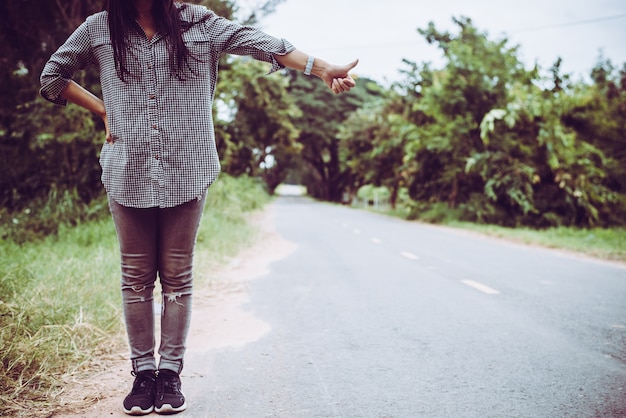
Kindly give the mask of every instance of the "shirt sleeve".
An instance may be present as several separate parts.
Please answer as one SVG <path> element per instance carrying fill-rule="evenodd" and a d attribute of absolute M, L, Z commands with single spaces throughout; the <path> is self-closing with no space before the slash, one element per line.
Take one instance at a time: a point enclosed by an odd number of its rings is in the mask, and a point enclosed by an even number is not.
<path fill-rule="evenodd" d="M 211 12 L 209 19 L 205 22 L 213 41 L 218 48 L 224 53 L 250 56 L 257 60 L 263 61 L 272 64 L 270 73 L 285 68 L 275 59 L 274 55 L 284 55 L 296 49 L 293 45 L 286 40 L 274 37 L 254 27 L 239 24 L 218 16 Z"/>
<path fill-rule="evenodd" d="M 88 24 L 84 21 L 70 36 L 66 41 L 50 58 L 44 67 L 40 78 L 41 86 L 40 93 L 43 98 L 57 105 L 65 106 L 68 102 L 59 95 L 67 86 L 76 72 L 85 68 L 93 61 Z"/>

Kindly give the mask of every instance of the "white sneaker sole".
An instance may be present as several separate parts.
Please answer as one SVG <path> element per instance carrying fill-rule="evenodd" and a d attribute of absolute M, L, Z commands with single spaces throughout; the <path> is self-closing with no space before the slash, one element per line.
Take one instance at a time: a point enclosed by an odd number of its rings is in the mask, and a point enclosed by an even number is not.
<path fill-rule="evenodd" d="M 187 407 L 186 402 L 181 405 L 182 406 L 176 408 L 172 407 L 173 406 L 169 404 L 165 404 L 159 407 L 154 407 L 154 411 L 159 414 L 172 414 L 184 411 Z"/>
<path fill-rule="evenodd" d="M 142 407 L 136 406 L 135 406 L 129 410 L 125 409 L 124 407 L 124 412 L 129 415 L 146 415 L 151 413 L 154 409 L 154 407 L 149 407 L 151 408 L 144 410 L 140 408 Z"/>

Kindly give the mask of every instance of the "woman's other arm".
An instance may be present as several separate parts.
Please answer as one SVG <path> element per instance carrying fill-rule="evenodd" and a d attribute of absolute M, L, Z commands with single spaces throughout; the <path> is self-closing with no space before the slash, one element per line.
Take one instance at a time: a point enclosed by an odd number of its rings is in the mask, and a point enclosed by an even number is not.
<path fill-rule="evenodd" d="M 109 129 L 108 121 L 104 102 L 99 98 L 75 82 L 70 80 L 65 89 L 59 95 L 70 102 L 86 109 L 100 116 L 105 124 L 106 140 L 108 143 L 112 142 L 112 138 Z"/>

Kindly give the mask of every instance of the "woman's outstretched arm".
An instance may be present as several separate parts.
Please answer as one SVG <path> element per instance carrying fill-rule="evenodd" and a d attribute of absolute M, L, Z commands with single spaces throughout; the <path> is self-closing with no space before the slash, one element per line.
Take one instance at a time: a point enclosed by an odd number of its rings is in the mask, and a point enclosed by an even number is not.
<path fill-rule="evenodd" d="M 354 79 L 350 76 L 349 71 L 353 69 L 358 63 L 358 59 L 349 64 L 343 65 L 337 65 L 331 64 L 319 58 L 313 58 L 311 70 L 311 74 L 316 76 L 323 80 L 328 87 L 336 94 L 347 91 L 356 86 Z M 275 54 L 275 59 L 283 66 L 301 71 L 305 71 L 310 56 L 302 51 L 296 49 L 284 55 Z"/>

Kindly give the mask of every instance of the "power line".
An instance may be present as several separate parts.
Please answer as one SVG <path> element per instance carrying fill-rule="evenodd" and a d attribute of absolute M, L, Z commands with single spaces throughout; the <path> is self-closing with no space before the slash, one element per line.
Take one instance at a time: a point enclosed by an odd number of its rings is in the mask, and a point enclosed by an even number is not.
<path fill-rule="evenodd" d="M 563 23 L 540 27 L 522 29 L 505 32 L 508 35 L 533 32 L 554 29 L 577 26 L 626 18 L 626 14 L 618 14 L 620 15 L 615 15 L 577 21 Z M 387 43 L 354 45 L 336 46 L 314 48 L 319 51 L 350 49 L 371 49 L 392 47 L 411 46 L 415 45 L 415 41 L 396 41 Z"/>
<path fill-rule="evenodd" d="M 578 21 L 568 22 L 547 26 L 532 28 L 522 29 L 511 31 L 512 34 L 540 31 L 552 29 L 556 29 L 566 27 L 578 26 L 588 24 L 620 19 L 626 18 L 626 14 L 621 14 L 619 15 L 615 15 L 583 20 Z"/>

